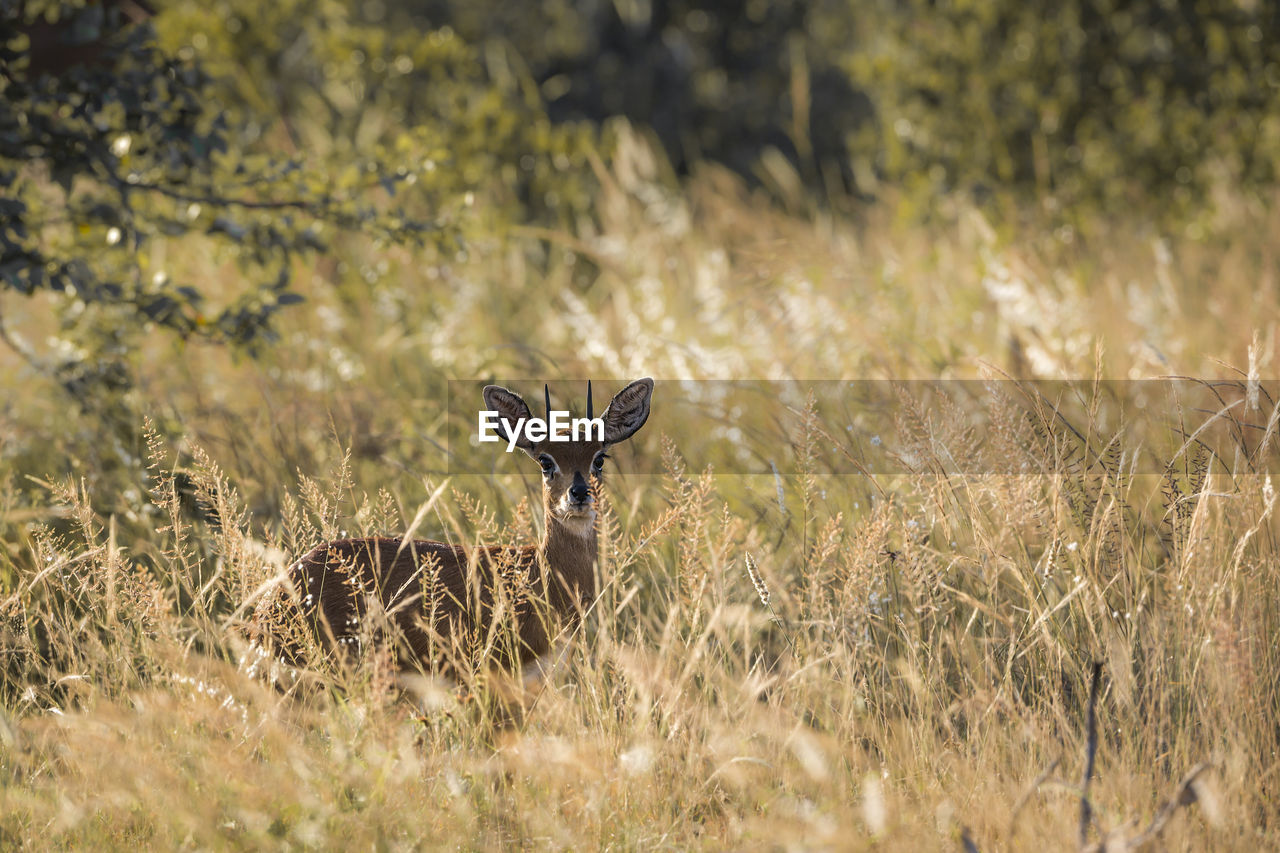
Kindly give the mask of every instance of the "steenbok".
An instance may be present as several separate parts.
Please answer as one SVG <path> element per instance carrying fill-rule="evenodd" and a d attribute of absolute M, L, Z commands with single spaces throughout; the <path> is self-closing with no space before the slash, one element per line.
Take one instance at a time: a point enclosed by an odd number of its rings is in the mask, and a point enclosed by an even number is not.
<path fill-rule="evenodd" d="M 273 600 L 257 621 L 253 670 L 270 655 L 266 645 L 291 665 L 299 662 L 299 639 L 282 640 L 278 627 L 299 614 L 324 649 L 341 652 L 348 662 L 356 660 L 365 642 L 391 643 L 400 669 L 453 673 L 488 661 L 515 670 L 548 654 L 558 628 L 575 625 L 596 595 L 597 511 L 608 448 L 633 436 L 648 419 L 654 381 L 648 378 L 635 380 L 617 393 L 597 420 L 593 418 L 589 383 L 586 414 L 597 428 L 569 436 L 547 434 L 546 424 L 554 421 L 547 393 L 547 421 L 535 420 L 523 398 L 506 388 L 490 385 L 482 392 L 489 414 L 481 413 L 508 444 L 523 450 L 542 467 L 544 524 L 540 542 L 530 546 L 471 548 L 436 541 L 391 537 L 340 539 L 319 545 L 288 568 L 285 593 Z"/>

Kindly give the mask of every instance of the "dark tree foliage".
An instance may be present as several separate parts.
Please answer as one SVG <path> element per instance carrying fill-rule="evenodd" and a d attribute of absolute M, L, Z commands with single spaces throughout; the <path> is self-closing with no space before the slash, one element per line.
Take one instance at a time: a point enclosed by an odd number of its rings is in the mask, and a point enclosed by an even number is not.
<path fill-rule="evenodd" d="M 762 153 L 772 148 L 782 153 L 811 184 L 836 181 L 851 186 L 849 135 L 871 116 L 870 100 L 853 87 L 839 60 L 858 30 L 858 19 L 847 2 L 792 0 L 666 0 L 527 3 L 522 0 L 414 0 L 395 6 L 436 24 L 449 23 L 469 41 L 511 44 L 541 88 L 550 115 L 557 121 L 600 120 L 619 115 L 653 129 L 678 173 L 704 159 L 719 162 L 748 177 L 756 175 Z"/>
<path fill-rule="evenodd" d="M 858 83 L 876 95 L 878 128 L 861 143 L 876 153 L 880 173 L 898 183 L 933 194 L 980 189 L 986 194 L 1032 195 L 1083 214 L 1146 202 L 1174 216 L 1203 208 L 1214 183 L 1248 188 L 1274 185 L 1280 160 L 1280 4 L 1247 0 L 1010 0 L 975 4 L 953 0 L 880 0 L 866 8 L 879 23 L 878 37 L 852 56 L 849 65 Z"/>
<path fill-rule="evenodd" d="M 386 197 L 408 173 L 402 168 L 369 162 L 360 185 L 343 193 L 332 191 L 299 160 L 246 157 L 220 103 L 212 80 L 197 62 L 165 53 L 157 44 L 147 8 L 131 0 L 26 0 L 0 12 L 0 286 L 24 294 L 53 290 L 106 314 L 105 334 L 119 344 L 132 330 L 155 324 L 179 334 L 254 348 L 272 337 L 272 318 L 281 307 L 302 300 L 289 286 L 296 257 L 325 247 L 325 230 L 359 230 L 393 242 L 416 242 L 440 230 L 437 222 L 367 201 Z M 145 248 L 153 238 L 199 234 L 235 248 L 244 276 L 242 292 L 209 314 L 204 294 L 150 266 Z M 57 366 L 65 384 L 124 383 L 125 375 L 109 358 Z"/>
<path fill-rule="evenodd" d="M 810 185 L 872 193 L 885 182 L 924 204 L 959 192 L 987 199 L 1042 200 L 1047 208 L 1088 216 L 1118 204 L 1147 204 L 1157 216 L 1183 216 L 1203 208 L 1215 183 L 1264 188 L 1276 182 L 1280 146 L 1280 4 L 1246 0 L 867 0 L 780 0 L 545 0 L 411 0 L 384 6 L 390 18 L 453 26 L 469 43 L 501 45 L 513 51 L 539 86 L 554 119 L 600 121 L 619 114 L 652 129 L 679 172 L 701 159 L 717 160 L 745 175 L 758 175 L 772 150 L 783 153 Z"/>
<path fill-rule="evenodd" d="M 346 181 L 354 161 L 393 162 L 417 172 L 412 191 L 425 208 L 440 211 L 473 191 L 499 220 L 544 220 L 562 224 L 589 204 L 584 147 L 591 137 L 586 128 L 550 122 L 542 97 L 519 56 L 501 43 L 470 42 L 444 21 L 402 15 L 398 3 L 315 0 L 222 0 L 216 4 L 176 0 L 164 23 L 172 37 L 189 43 L 189 51 L 222 80 L 221 100 L 230 111 L 269 116 L 288 138 L 277 142 L 327 160 L 328 173 L 338 182 Z M 241 146 L 261 145 L 262 122 L 244 122 L 238 129 Z"/>

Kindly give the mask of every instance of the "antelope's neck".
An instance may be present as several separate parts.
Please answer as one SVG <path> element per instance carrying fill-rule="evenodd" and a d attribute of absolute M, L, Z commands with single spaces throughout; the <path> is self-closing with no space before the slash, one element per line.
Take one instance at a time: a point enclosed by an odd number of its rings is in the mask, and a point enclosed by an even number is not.
<path fill-rule="evenodd" d="M 540 561 L 547 571 L 548 593 L 552 605 L 561 610 L 575 600 L 585 607 L 594 596 L 594 564 L 597 554 L 597 536 L 593 524 L 584 530 L 569 528 L 549 513 L 546 519 L 546 533 L 538 550 Z"/>

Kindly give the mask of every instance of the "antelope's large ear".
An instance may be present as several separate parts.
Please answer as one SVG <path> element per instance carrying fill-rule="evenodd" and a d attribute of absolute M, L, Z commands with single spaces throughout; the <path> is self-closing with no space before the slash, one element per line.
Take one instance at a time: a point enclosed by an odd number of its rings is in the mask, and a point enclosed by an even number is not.
<path fill-rule="evenodd" d="M 604 422 L 604 440 L 606 444 L 615 444 L 628 439 L 642 427 L 649 416 L 651 398 L 654 382 L 649 378 L 643 378 L 632 382 L 615 395 L 601 416 Z"/>
<path fill-rule="evenodd" d="M 487 410 L 498 412 L 499 418 L 513 424 L 522 420 L 526 422 L 533 417 L 529 407 L 519 395 L 504 387 L 488 384 L 482 391 Z M 528 452 L 532 452 L 534 446 L 527 438 L 523 428 L 517 437 L 516 446 Z M 497 429 L 508 442 L 512 439 L 500 421 Z"/>

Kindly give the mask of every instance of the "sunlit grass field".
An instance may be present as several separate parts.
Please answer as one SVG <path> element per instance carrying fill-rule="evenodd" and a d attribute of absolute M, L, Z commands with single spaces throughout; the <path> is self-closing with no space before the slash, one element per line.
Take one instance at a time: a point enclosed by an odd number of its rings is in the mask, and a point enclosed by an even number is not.
<path fill-rule="evenodd" d="M 779 474 L 750 476 L 708 468 L 727 439 L 688 427 L 660 384 L 645 441 L 615 453 L 607 484 L 612 509 L 601 522 L 601 595 L 551 675 L 514 713 L 485 692 L 432 684 L 405 692 L 381 654 L 345 670 L 316 657 L 309 680 L 289 692 L 249 678 L 237 668 L 256 601 L 289 559 L 328 537 L 403 532 L 458 542 L 537 541 L 537 464 L 494 447 L 492 475 L 451 475 L 445 445 L 448 380 L 498 381 L 539 400 L 534 376 L 577 400 L 588 377 L 611 393 L 628 379 L 1131 379 L 1177 374 L 1236 381 L 1274 374 L 1278 218 L 1257 202 L 1224 194 L 1214 216 L 1169 234 L 1115 217 L 1049 227 L 1035 214 L 995 221 L 959 204 L 928 224 L 892 214 L 891 204 L 836 215 L 769 196 L 712 167 L 676 184 L 641 136 L 625 133 L 599 165 L 594 214 L 571 230 L 476 227 L 465 251 L 451 257 L 351 243 L 297 275 L 308 302 L 280 316 L 281 341 L 255 359 L 158 335 L 136 356 L 137 386 L 118 401 L 76 401 L 10 350 L 0 348 L 0 603 L 4 678 L 0 722 L 0 846 L 33 848 L 266 849 L 1072 849 L 1080 845 L 1092 663 L 1101 663 L 1086 845 L 1146 840 L 1159 850 L 1259 850 L 1279 845 L 1280 594 L 1275 491 L 1269 477 L 1183 455 L 1164 477 L 1080 464 L 1068 451 L 924 418 L 914 465 L 833 476 L 826 463 L 845 424 L 817 408 L 757 421 L 752 442 L 774 446 Z M 200 242 L 149 244 L 161 263 L 215 293 L 237 270 Z M 62 345 L 40 302 L 4 296 L 5 322 L 44 352 Z M 928 454 L 1000 470 L 1012 453 L 1036 459 L 1035 475 L 951 475 Z M 1260 457 L 1274 456 L 1274 428 L 1248 441 Z"/>

